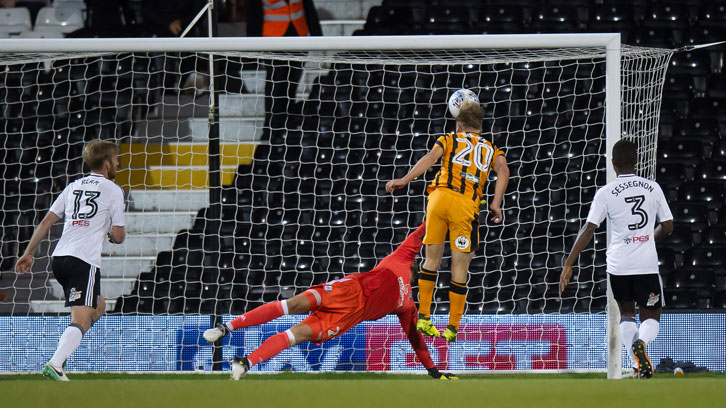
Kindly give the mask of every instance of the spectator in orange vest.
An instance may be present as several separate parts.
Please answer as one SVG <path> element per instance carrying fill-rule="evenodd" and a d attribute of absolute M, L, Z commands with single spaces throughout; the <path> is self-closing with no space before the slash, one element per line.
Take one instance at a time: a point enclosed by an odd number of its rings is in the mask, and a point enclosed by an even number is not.
<path fill-rule="evenodd" d="M 318 15 L 312 0 L 249 0 L 248 4 L 247 27 L 247 36 L 254 37 L 313 36 L 322 36 L 322 31 Z M 271 132 L 277 129 L 283 129 L 292 126 L 287 122 L 290 116 L 299 113 L 294 103 L 298 85 L 302 75 L 302 62 L 279 60 L 261 62 L 267 70 L 265 107 L 266 113 L 263 137 L 269 139 Z"/>

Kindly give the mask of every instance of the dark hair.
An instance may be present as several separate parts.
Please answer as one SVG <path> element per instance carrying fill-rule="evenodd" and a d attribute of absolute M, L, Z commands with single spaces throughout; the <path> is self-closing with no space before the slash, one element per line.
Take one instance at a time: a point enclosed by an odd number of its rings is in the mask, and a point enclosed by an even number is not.
<path fill-rule="evenodd" d="M 105 161 L 111 161 L 115 155 L 119 155 L 119 147 L 114 143 L 109 141 L 95 140 L 86 144 L 83 151 L 83 160 L 88 165 L 91 170 L 102 170 Z"/>
<path fill-rule="evenodd" d="M 465 100 L 461 105 L 459 114 L 455 120 L 462 125 L 462 127 L 482 130 L 483 110 L 479 104 L 473 101 Z"/>
<path fill-rule="evenodd" d="M 634 167 L 637 162 L 637 148 L 636 144 L 630 141 L 621 139 L 613 145 L 612 156 L 613 164 L 619 168 L 625 168 Z"/>

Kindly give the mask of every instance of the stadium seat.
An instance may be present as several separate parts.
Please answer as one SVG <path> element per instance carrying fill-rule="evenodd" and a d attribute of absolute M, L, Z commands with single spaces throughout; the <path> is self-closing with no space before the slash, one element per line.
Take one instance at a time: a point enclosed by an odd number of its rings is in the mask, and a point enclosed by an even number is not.
<path fill-rule="evenodd" d="M 693 176 L 691 171 L 689 177 L 689 173 L 683 163 L 679 162 L 670 162 L 658 161 L 656 164 L 656 180 L 665 189 L 663 184 L 670 185 L 677 183 L 676 186 L 683 182 L 684 180 L 691 181 Z"/>
<path fill-rule="evenodd" d="M 692 14 L 688 6 L 680 4 L 668 3 L 658 3 L 650 5 L 644 14 L 644 18 L 640 25 L 647 27 L 663 27 L 684 29 L 690 25 L 695 19 L 695 15 Z"/>
<path fill-rule="evenodd" d="M 629 33 L 642 17 L 642 13 L 636 12 L 636 8 L 631 4 L 621 3 L 623 4 L 596 4 L 590 11 L 587 26 L 588 31 L 595 32 L 620 32 L 622 42 L 629 43 Z"/>
<path fill-rule="evenodd" d="M 689 226 L 694 231 L 700 232 L 703 228 L 709 225 L 709 214 L 707 205 L 703 203 L 688 202 L 690 203 L 675 203 L 670 205 L 674 219 L 675 229 L 679 228 L 678 224 Z"/>
<path fill-rule="evenodd" d="M 721 159 L 717 161 L 703 161 L 696 170 L 695 175 L 696 180 L 708 182 L 722 182 L 726 180 L 726 160 Z"/>
<path fill-rule="evenodd" d="M 69 7 L 44 7 L 38 11 L 34 27 L 34 31 L 42 31 L 46 30 L 59 31 L 66 34 L 84 27 L 84 20 L 80 9 Z"/>
<path fill-rule="evenodd" d="M 432 6 L 427 9 L 425 19 L 421 29 L 423 34 L 463 34 L 469 32 L 471 26 L 472 18 L 470 14 L 470 9 L 466 7 L 447 6 Z"/>
<path fill-rule="evenodd" d="M 414 7 L 410 6 L 375 6 L 370 9 L 366 20 L 365 29 L 372 34 L 382 31 L 389 34 L 403 34 L 408 33 L 413 34 L 417 28 L 424 22 L 425 14 L 425 8 L 421 7 Z"/>
<path fill-rule="evenodd" d="M 45 29 L 41 31 L 23 31 L 16 37 L 21 38 L 64 38 L 63 32 L 59 30 L 55 31 L 51 29 Z"/>
<path fill-rule="evenodd" d="M 518 33 L 522 31 L 523 27 L 527 26 L 531 20 L 531 9 L 511 4 L 501 4 L 480 8 L 477 27 L 485 33 Z"/>
<path fill-rule="evenodd" d="M 683 52 L 674 54 L 670 61 L 669 72 L 672 75 L 686 74 L 702 76 L 709 75 L 711 72 L 711 61 L 708 53 L 697 52 Z"/>
<path fill-rule="evenodd" d="M 726 140 L 718 140 L 714 145 L 711 154 L 711 158 L 715 160 L 721 160 L 726 159 Z"/>
<path fill-rule="evenodd" d="M 726 290 L 720 290 L 715 293 L 713 297 L 712 308 L 722 309 L 726 309 Z"/>
<path fill-rule="evenodd" d="M 676 255 L 674 250 L 665 244 L 659 243 L 657 250 L 659 268 L 661 275 L 666 275 L 668 274 L 677 267 L 676 262 Z"/>
<path fill-rule="evenodd" d="M 723 248 L 711 247 L 694 247 L 696 248 L 691 248 L 685 251 L 683 265 L 688 268 L 717 268 L 722 269 L 726 268 L 726 253 Z"/>
<path fill-rule="evenodd" d="M 676 119 L 686 119 L 691 111 L 690 101 L 677 98 L 671 98 L 669 94 L 665 93 L 662 100 L 661 107 L 661 117 L 668 119 L 663 119 L 664 121 Z"/>
<path fill-rule="evenodd" d="M 679 46 L 682 41 L 682 33 L 680 30 L 668 27 L 637 27 L 632 32 L 630 36 L 632 45 L 645 46 L 663 48 L 673 48 Z"/>
<path fill-rule="evenodd" d="M 726 227 L 722 226 L 713 226 L 706 228 L 702 235 L 702 243 L 721 247 L 726 247 Z"/>
<path fill-rule="evenodd" d="M 24 7 L 17 7 L 13 8 L 0 8 L 0 32 L 10 34 L 21 34 L 19 33 L 30 31 L 32 27 L 30 13 L 28 9 Z"/>
<path fill-rule="evenodd" d="M 679 251 L 692 247 L 694 243 L 693 239 L 694 235 L 692 230 L 689 226 L 685 225 L 681 226 L 680 225 L 676 228 L 674 228 L 673 233 L 658 243 L 660 244 Z"/>
<path fill-rule="evenodd" d="M 573 7 L 553 5 L 543 5 L 536 8 L 532 14 L 532 20 L 528 28 L 531 32 L 579 32 L 581 27 L 577 8 Z"/>
<path fill-rule="evenodd" d="M 710 2 L 703 2 L 705 3 L 698 13 L 698 25 L 705 27 L 714 27 L 723 28 L 726 24 L 726 2 L 722 1 L 712 1 Z"/>
<path fill-rule="evenodd" d="M 660 143 L 658 150 L 658 160 L 664 162 L 677 162 L 692 166 L 701 161 L 704 154 L 704 148 L 702 143 L 697 140 L 673 140 Z"/>
<path fill-rule="evenodd" d="M 703 119 L 718 118 L 720 124 L 726 122 L 726 99 L 722 98 L 700 98 L 692 101 L 689 107 L 689 117 L 692 119 Z"/>
<path fill-rule="evenodd" d="M 671 272 L 668 277 L 666 287 L 670 289 L 713 289 L 715 286 L 715 274 L 713 270 L 701 269 L 679 269 Z"/>
<path fill-rule="evenodd" d="M 679 199 L 688 201 L 710 203 L 714 205 L 722 205 L 723 203 L 725 189 L 723 183 L 714 182 L 710 183 L 704 182 L 686 182 L 678 189 Z"/>
<path fill-rule="evenodd" d="M 698 298 L 696 292 L 692 290 L 686 290 L 670 289 L 666 288 L 664 292 L 664 309 L 696 309 L 698 306 Z"/>
<path fill-rule="evenodd" d="M 711 145 L 716 141 L 720 139 L 720 132 L 719 123 L 717 118 L 700 118 L 698 119 L 689 119 L 679 120 L 674 123 L 673 133 L 673 137 L 683 140 L 689 139 L 692 140 L 698 140 L 704 144 Z"/>

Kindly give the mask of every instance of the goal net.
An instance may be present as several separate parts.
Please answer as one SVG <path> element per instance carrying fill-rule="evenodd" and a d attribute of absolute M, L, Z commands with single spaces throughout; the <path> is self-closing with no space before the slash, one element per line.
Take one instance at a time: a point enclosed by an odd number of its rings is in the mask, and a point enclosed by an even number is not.
<path fill-rule="evenodd" d="M 216 349 L 200 338 L 204 329 L 270 301 L 288 298 L 310 286 L 371 269 L 424 220 L 425 188 L 438 166 L 394 195 L 385 193 L 385 182 L 404 175 L 441 135 L 456 128 L 445 102 L 454 90 L 467 87 L 478 95 L 485 112 L 483 135 L 504 151 L 512 174 L 503 204 L 504 223 L 491 224 L 486 204 L 481 207 L 480 248 L 470 265 L 466 310 L 456 343 L 428 342 L 438 367 L 450 370 L 543 370 L 602 371 L 608 367 L 605 261 L 606 233 L 603 227 L 580 258 L 573 282 L 560 297 L 556 290 L 562 262 L 583 223 L 596 188 L 605 184 L 608 176 L 607 146 L 622 135 L 638 142 L 642 175 L 653 178 L 661 89 L 671 51 L 622 46 L 615 35 L 534 35 L 425 38 L 397 37 L 302 39 L 288 43 L 258 40 L 144 40 L 135 50 L 114 40 L 35 41 L 1 40 L 0 77 L 0 164 L 2 239 L 0 341 L 2 371 L 38 371 L 50 357 L 69 319 L 60 286 L 54 281 L 48 260 L 63 225 L 57 224 L 37 252 L 31 275 L 12 272 L 36 225 L 68 182 L 87 172 L 80 155 L 84 143 L 97 138 L 117 141 L 121 149 L 121 168 L 115 181 L 127 192 L 126 242 L 121 245 L 104 244 L 101 287 L 109 313 L 96 323 L 68 362 L 69 371 L 157 371 L 226 369 L 232 354 L 248 354 L 266 338 L 303 318 L 293 315 L 231 335 Z M 394 316 L 363 324 L 322 346 L 305 343 L 288 350 L 254 370 L 421 370 Z M 446 249 L 434 295 L 433 322 L 445 326 L 448 312 L 449 253 Z M 490 179 L 485 198 L 492 198 L 494 182 Z"/>

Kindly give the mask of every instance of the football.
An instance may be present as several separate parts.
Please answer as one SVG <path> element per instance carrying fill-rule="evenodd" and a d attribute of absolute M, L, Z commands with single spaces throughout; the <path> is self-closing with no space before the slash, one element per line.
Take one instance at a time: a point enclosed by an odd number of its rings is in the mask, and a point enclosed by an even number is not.
<path fill-rule="evenodd" d="M 479 100 L 476 94 L 472 91 L 468 89 L 459 89 L 452 94 L 448 100 L 448 104 L 449 110 L 453 117 L 456 118 L 460 111 L 461 104 L 466 100 L 472 100 L 479 104 Z"/>

